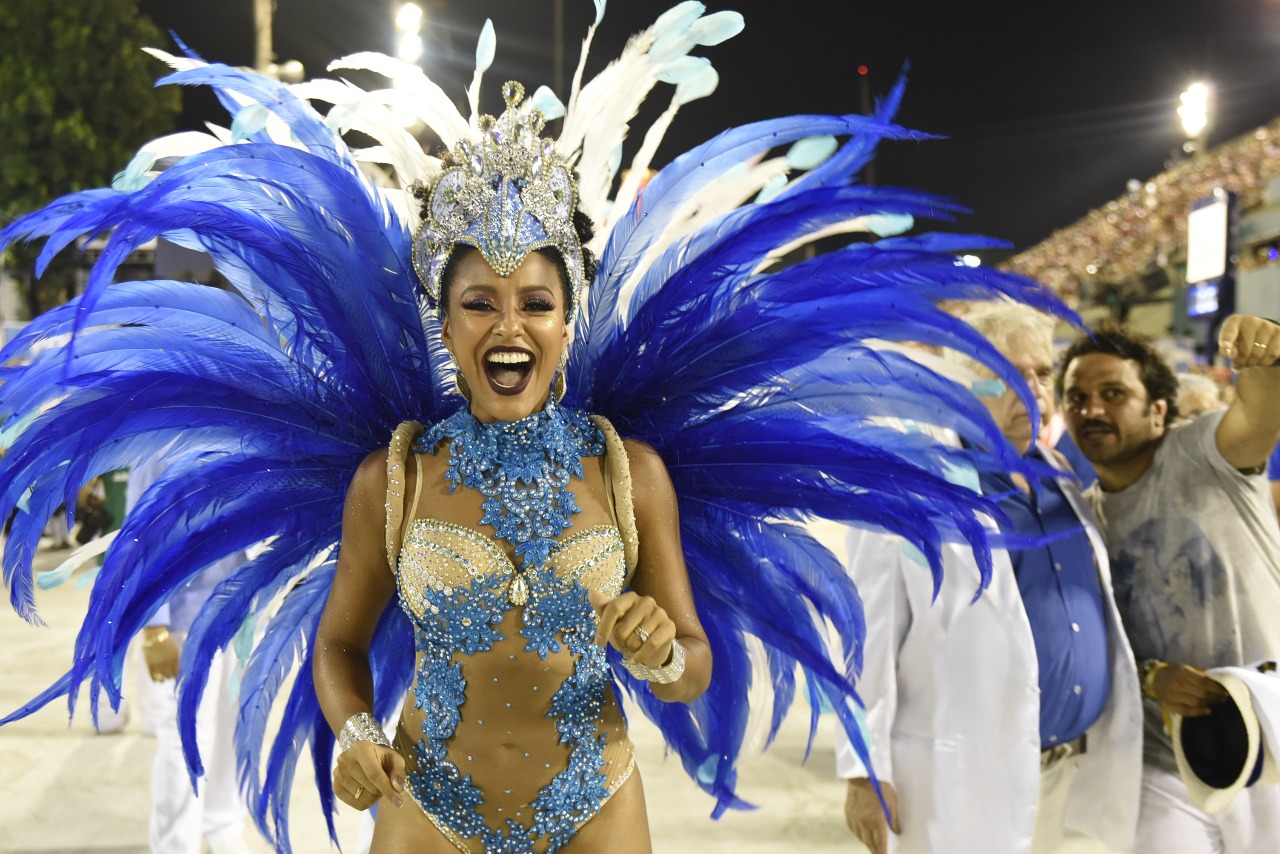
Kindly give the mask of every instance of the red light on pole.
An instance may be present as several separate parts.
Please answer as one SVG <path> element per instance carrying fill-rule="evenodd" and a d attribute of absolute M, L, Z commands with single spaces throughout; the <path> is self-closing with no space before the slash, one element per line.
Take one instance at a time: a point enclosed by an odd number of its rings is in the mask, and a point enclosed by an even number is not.
<path fill-rule="evenodd" d="M 863 115 L 872 115 L 872 108 L 869 80 L 869 67 L 865 64 L 860 64 L 857 68 L 861 105 Z M 869 185 L 875 185 L 874 163 L 868 163 L 863 174 L 864 181 Z"/>

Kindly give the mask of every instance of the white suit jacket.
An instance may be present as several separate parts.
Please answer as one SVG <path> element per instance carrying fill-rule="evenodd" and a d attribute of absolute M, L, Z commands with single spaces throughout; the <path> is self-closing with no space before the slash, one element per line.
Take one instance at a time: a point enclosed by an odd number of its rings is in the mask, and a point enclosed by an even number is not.
<path fill-rule="evenodd" d="M 866 609 L 867 635 L 859 692 L 867 706 L 867 725 L 875 773 L 897 790 L 902 834 L 890 844 L 898 852 L 1030 852 L 1039 792 L 1040 756 L 1038 670 L 1031 631 L 1007 553 L 996 549 L 991 586 L 974 602 L 979 570 L 969 549 L 959 544 L 944 545 L 945 579 L 935 602 L 928 566 L 895 536 L 847 528 L 843 550 Z M 1108 622 L 1112 691 L 1104 712 L 1089 730 L 1087 752 L 1080 757 L 1067 808 L 1067 824 L 1123 852 L 1133 849 L 1141 778 L 1142 709 L 1136 667 L 1115 606 L 1105 548 L 1091 514 L 1074 487 L 1063 490 L 1086 530 L 1095 554 Z M 837 772 L 843 777 L 867 776 L 846 738 L 837 745 Z M 830 546 L 833 534 L 827 529 L 814 532 Z"/>

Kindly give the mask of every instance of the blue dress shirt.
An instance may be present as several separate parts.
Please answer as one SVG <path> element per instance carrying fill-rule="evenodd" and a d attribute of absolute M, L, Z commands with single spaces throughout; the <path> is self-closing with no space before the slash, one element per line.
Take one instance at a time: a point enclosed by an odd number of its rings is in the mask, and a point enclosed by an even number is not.
<path fill-rule="evenodd" d="M 1008 515 L 1014 533 L 1036 537 L 1051 537 L 1043 546 L 1010 550 L 1010 558 L 1032 632 L 1039 668 L 1041 749 L 1046 749 L 1078 738 L 1098 719 L 1107 702 L 1111 686 L 1107 626 L 1097 565 L 1090 541 L 1059 483 L 1050 480 L 1032 483 L 1030 496 L 1017 487 L 1006 473 L 989 473 L 982 475 L 982 492 L 997 499 L 1002 510 Z M 1040 450 L 1033 447 L 1029 457 L 1044 460 Z"/>

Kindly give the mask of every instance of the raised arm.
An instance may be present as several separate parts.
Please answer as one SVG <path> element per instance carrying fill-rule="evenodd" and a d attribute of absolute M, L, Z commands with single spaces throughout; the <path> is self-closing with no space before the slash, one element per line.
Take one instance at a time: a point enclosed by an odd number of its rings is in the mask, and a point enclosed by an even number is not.
<path fill-rule="evenodd" d="M 654 695 L 666 702 L 691 702 L 706 690 L 712 671 L 712 654 L 696 611 L 680 541 L 678 508 L 675 493 L 666 468 L 657 453 L 647 444 L 633 440 L 624 441 L 630 465 L 640 558 L 629 591 L 608 602 L 592 600 L 601 614 L 598 642 L 608 641 L 634 661 L 655 668 L 668 664 L 673 654 L 672 640 L 678 639 L 686 657 L 683 676 L 669 684 L 649 682 Z M 640 644 L 635 629 L 644 627 L 649 639 Z"/>
<path fill-rule="evenodd" d="M 1219 349 L 1222 355 L 1231 359 L 1237 373 L 1236 398 L 1224 416 L 1216 434 L 1217 447 L 1227 461 L 1237 469 L 1250 470 L 1264 465 L 1280 439 L 1280 365 L 1280 325 L 1263 318 L 1232 314 L 1224 323 L 1219 336 Z"/>
<path fill-rule="evenodd" d="M 341 545 L 334 582 L 317 630 L 313 674 L 320 705 L 334 733 L 340 733 L 348 720 L 362 713 L 373 715 L 373 684 L 368 655 L 375 628 L 395 589 L 384 546 L 387 450 L 370 454 L 359 466 L 348 490 L 344 508 Z M 398 807 L 404 779 L 403 759 L 391 749 L 364 738 L 342 753 L 335 769 L 334 790 L 343 801 L 359 809 L 368 809 L 382 796 L 389 796 Z"/>

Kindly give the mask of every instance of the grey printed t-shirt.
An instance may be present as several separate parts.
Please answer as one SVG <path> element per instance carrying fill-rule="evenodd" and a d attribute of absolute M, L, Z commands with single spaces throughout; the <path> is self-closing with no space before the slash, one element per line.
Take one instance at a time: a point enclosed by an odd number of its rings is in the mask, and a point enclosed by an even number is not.
<path fill-rule="evenodd" d="M 1116 601 L 1136 657 L 1190 664 L 1200 668 L 1245 664 L 1280 656 L 1280 531 L 1265 474 L 1244 475 L 1224 459 L 1216 446 L 1216 432 L 1224 413 L 1220 410 L 1168 431 L 1149 469 L 1137 482 L 1120 492 L 1104 493 L 1096 482 L 1086 493 L 1098 516 L 1110 555 Z M 1176 772 L 1169 736 L 1164 733 L 1159 706 L 1146 700 L 1146 761 Z"/>

